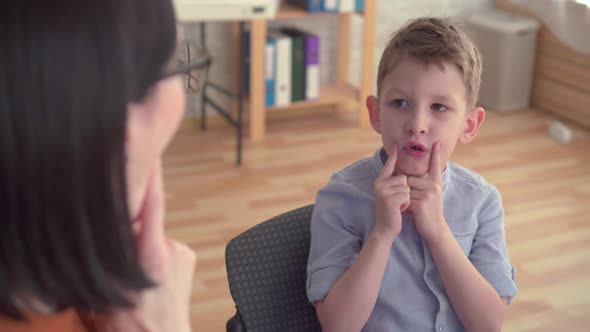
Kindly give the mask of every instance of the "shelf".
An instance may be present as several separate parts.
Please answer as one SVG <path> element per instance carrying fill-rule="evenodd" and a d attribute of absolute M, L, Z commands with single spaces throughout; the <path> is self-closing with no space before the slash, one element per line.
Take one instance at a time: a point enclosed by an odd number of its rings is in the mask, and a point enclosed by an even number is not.
<path fill-rule="evenodd" d="M 357 103 L 359 96 L 359 90 L 349 85 L 340 86 L 332 85 L 321 86 L 320 94 L 320 98 L 316 100 L 307 100 L 295 102 L 288 105 L 280 106 L 266 107 L 267 111 L 280 111 L 292 109 L 323 107 L 344 104 Z"/>
<path fill-rule="evenodd" d="M 275 15 L 275 19 L 286 19 L 301 18 L 311 16 L 326 15 L 341 14 L 334 12 L 309 12 L 299 7 L 283 2 Z"/>
<path fill-rule="evenodd" d="M 326 108 L 337 106 L 338 110 L 351 110 L 358 115 L 358 122 L 360 127 L 370 127 L 368 115 L 364 107 L 364 98 L 373 92 L 373 60 L 374 56 L 376 27 L 375 21 L 376 7 L 376 0 L 365 0 L 364 12 L 356 13 L 328 12 L 308 12 L 295 6 L 283 2 L 272 20 L 250 20 L 250 73 L 249 77 L 250 87 L 245 107 L 248 111 L 250 141 L 255 142 L 260 142 L 264 140 L 266 129 L 266 122 L 267 114 L 281 115 L 290 113 L 297 114 L 303 109 Z M 265 46 L 267 38 L 267 23 L 276 19 L 296 19 L 308 17 L 321 18 L 335 15 L 338 19 L 336 59 L 326 59 L 326 61 L 334 61 L 336 66 L 336 72 L 334 76 L 334 84 L 321 87 L 320 99 L 311 101 L 302 101 L 283 106 L 273 107 L 265 107 L 265 85 L 264 68 Z M 362 61 L 360 65 L 360 80 L 358 89 L 351 87 L 349 83 L 350 47 L 350 37 L 353 13 L 363 15 L 362 52 Z M 240 29 L 238 23 L 234 23 L 232 30 L 232 41 L 236 55 L 240 55 Z M 234 56 L 232 67 L 234 90 L 238 89 L 240 81 L 235 73 L 240 73 L 240 61 L 239 56 Z"/>

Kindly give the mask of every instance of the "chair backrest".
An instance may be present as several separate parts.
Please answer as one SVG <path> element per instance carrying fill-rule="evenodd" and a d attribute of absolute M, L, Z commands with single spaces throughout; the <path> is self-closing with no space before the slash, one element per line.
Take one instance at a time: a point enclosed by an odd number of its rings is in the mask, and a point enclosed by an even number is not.
<path fill-rule="evenodd" d="M 309 205 L 275 217 L 255 226 L 231 240 L 226 247 L 226 265 L 230 291 L 238 310 L 239 315 L 247 332 L 264 331 L 303 331 L 307 332 L 322 331 L 314 308 L 308 301 L 306 294 L 306 269 L 310 243 L 310 222 L 314 205 Z"/>

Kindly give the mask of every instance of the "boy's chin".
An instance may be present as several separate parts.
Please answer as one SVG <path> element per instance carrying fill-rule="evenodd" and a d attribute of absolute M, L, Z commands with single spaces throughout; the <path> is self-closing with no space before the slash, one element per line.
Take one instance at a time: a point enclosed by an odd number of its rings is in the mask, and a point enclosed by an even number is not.
<path fill-rule="evenodd" d="M 397 171 L 398 174 L 403 175 L 415 177 L 423 177 L 427 176 L 428 172 L 428 168 L 426 167 L 422 167 L 422 165 L 399 165 L 401 166 Z"/>

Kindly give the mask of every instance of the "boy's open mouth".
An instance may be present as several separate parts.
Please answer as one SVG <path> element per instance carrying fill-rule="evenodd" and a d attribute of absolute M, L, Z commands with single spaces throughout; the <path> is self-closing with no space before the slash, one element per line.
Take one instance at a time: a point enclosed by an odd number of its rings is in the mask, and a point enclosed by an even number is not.
<path fill-rule="evenodd" d="M 427 151 L 424 145 L 421 144 L 417 142 L 410 142 L 406 144 L 406 149 L 417 151 L 425 152 Z"/>

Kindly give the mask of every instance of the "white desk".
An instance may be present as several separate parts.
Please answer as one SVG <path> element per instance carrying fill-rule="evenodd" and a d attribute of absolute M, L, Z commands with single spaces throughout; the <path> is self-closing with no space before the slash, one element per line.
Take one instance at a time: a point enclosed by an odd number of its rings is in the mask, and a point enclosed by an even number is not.
<path fill-rule="evenodd" d="M 173 2 L 178 20 L 182 22 L 188 22 L 225 21 L 244 21 L 258 19 L 269 19 L 274 17 L 276 13 L 279 1 L 275 0 L 174 0 Z"/>

